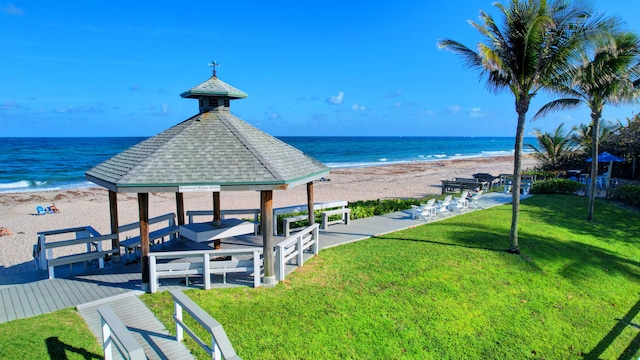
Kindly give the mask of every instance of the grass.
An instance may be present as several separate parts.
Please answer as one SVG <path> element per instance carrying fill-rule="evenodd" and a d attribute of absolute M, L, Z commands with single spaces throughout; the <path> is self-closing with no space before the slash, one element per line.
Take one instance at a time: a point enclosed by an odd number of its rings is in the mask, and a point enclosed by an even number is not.
<path fill-rule="evenodd" d="M 81 359 L 86 360 L 103 358 L 102 349 L 80 315 L 74 309 L 70 308 L 35 317 L 7 322 L 0 325 L 0 359 Z"/>
<path fill-rule="evenodd" d="M 486 358 L 504 359 L 631 358 L 639 354 L 640 269 L 640 215 L 609 202 L 597 202 L 596 222 L 586 222 L 586 199 L 573 196 L 545 195 L 533 197 L 523 202 L 520 223 L 521 256 L 506 254 L 511 213 L 509 205 L 485 210 L 373 239 L 324 250 L 274 289 L 243 288 L 208 291 L 191 290 L 186 293 L 223 324 L 238 354 L 245 359 L 298 359 L 321 358 L 350 359 L 382 358 L 389 359 L 414 358 L 443 359 Z M 144 295 L 144 300 L 165 324 L 171 324 L 172 303 L 169 294 Z"/>
<path fill-rule="evenodd" d="M 324 250 L 274 288 L 241 288 L 206 291 L 191 290 L 186 293 L 223 324 L 239 356 L 245 359 L 477 359 L 631 359 L 640 356 L 640 262 L 640 214 L 609 202 L 597 201 L 594 223 L 586 221 L 586 198 L 560 195 L 539 195 L 523 201 L 520 222 L 521 256 L 507 254 L 511 210 L 508 205 L 484 210 L 372 239 Z M 51 314 L 0 324 L 0 358 L 78 358 L 89 359 L 102 357 L 100 347 L 75 311 L 68 309 Z M 143 299 L 170 330 L 174 329 L 171 319 L 173 308 L 169 293 L 143 295 Z M 200 358 L 207 358 L 192 342 L 187 343 Z M 209 339 L 201 329 L 200 338 Z"/>

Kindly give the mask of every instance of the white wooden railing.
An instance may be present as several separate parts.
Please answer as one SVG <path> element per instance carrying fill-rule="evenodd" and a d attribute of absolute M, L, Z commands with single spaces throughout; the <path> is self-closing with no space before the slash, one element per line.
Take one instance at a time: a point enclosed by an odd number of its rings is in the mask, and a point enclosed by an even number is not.
<path fill-rule="evenodd" d="M 313 224 L 276 245 L 275 263 L 276 273 L 276 278 L 279 282 L 285 279 L 285 270 L 287 262 L 295 258 L 297 266 L 302 266 L 304 261 L 304 251 L 310 248 L 313 255 L 317 255 L 319 250 L 319 224 Z"/>
<path fill-rule="evenodd" d="M 116 238 L 116 234 L 102 235 L 91 226 L 80 227 L 38 232 L 38 243 L 34 246 L 33 253 L 37 267 L 42 270 L 48 269 L 49 274 L 49 278 L 54 278 L 54 267 L 60 265 L 70 265 L 77 263 L 93 260 L 98 260 L 99 269 L 104 267 L 104 257 L 109 254 L 117 253 L 119 249 L 103 250 L 102 241 L 110 241 Z M 78 245 L 86 244 L 86 251 L 79 253 L 54 257 L 52 249 Z M 47 236 L 59 235 L 75 233 L 75 239 L 65 240 L 46 243 Z"/>
<path fill-rule="evenodd" d="M 122 358 L 134 360 L 143 360 L 147 359 L 142 346 L 137 341 L 126 327 L 109 306 L 104 305 L 97 308 L 101 321 L 103 354 L 105 360 L 109 360 Z M 114 350 L 117 350 L 121 356 L 114 357 Z"/>
<path fill-rule="evenodd" d="M 163 277 L 172 277 L 183 276 L 187 278 L 191 275 L 202 275 L 204 282 L 204 289 L 209 290 L 211 286 L 211 274 L 222 274 L 226 283 L 226 273 L 241 272 L 246 272 L 253 273 L 254 281 L 254 287 L 259 287 L 261 284 L 260 275 L 263 261 L 262 256 L 263 248 L 251 247 L 252 248 L 220 250 L 198 250 L 163 252 L 149 252 L 149 259 L 150 283 L 150 292 L 155 294 L 159 285 L 159 279 Z M 228 256 L 230 257 L 237 256 L 246 257 L 246 260 L 237 260 L 211 261 L 211 259 Z M 165 260 L 163 263 L 157 260 Z"/>
<path fill-rule="evenodd" d="M 214 319 L 181 291 L 171 290 L 170 292 L 174 302 L 174 314 L 173 318 L 176 323 L 176 340 L 181 342 L 184 338 L 184 331 L 201 347 L 208 353 L 211 359 L 218 360 L 224 359 L 227 360 L 239 360 L 241 359 L 236 353 L 228 337 L 221 324 Z M 211 345 L 205 342 L 199 337 L 187 326 L 183 320 L 183 311 L 185 311 L 205 329 L 211 336 Z"/>

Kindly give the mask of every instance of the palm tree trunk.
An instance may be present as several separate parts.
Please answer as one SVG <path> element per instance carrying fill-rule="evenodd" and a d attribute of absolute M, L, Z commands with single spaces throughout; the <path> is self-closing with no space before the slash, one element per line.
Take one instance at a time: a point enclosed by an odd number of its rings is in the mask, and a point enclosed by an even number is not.
<path fill-rule="evenodd" d="M 587 220 L 593 220 L 594 205 L 595 201 L 597 179 L 598 163 L 598 149 L 599 125 L 600 113 L 597 111 L 592 111 L 592 124 L 593 122 L 592 131 L 592 164 L 590 174 L 590 187 L 589 196 L 588 213 Z"/>
<path fill-rule="evenodd" d="M 510 253 L 519 254 L 520 252 L 518 238 L 518 225 L 520 206 L 520 190 L 522 166 L 521 158 L 523 145 L 525 121 L 530 99 L 525 96 L 518 101 L 516 101 L 516 108 L 518 115 L 518 119 L 514 151 L 514 175 L 512 185 L 512 217 L 510 235 L 510 240 L 511 244 L 509 250 Z"/>

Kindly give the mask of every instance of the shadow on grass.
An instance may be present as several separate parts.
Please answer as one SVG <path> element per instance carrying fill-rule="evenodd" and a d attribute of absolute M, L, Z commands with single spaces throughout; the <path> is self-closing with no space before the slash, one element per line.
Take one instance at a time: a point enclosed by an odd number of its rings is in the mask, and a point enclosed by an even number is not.
<path fill-rule="evenodd" d="M 60 341 L 58 337 L 50 337 L 45 340 L 48 352 L 51 359 L 59 360 L 60 359 L 68 359 L 66 352 L 69 351 L 77 354 L 88 360 L 93 359 L 103 359 L 102 355 L 92 353 L 84 349 L 75 347 Z"/>
<path fill-rule="evenodd" d="M 632 326 L 639 327 L 631 321 L 637 316 L 640 311 L 640 300 L 636 302 L 622 319 L 617 319 L 616 323 L 606 336 L 588 353 L 583 355 L 585 358 L 592 359 L 599 359 L 606 349 L 614 342 L 616 338 L 620 336 L 624 329 L 628 326 Z M 640 332 L 631 342 L 618 359 L 632 359 L 638 350 L 640 350 Z"/>

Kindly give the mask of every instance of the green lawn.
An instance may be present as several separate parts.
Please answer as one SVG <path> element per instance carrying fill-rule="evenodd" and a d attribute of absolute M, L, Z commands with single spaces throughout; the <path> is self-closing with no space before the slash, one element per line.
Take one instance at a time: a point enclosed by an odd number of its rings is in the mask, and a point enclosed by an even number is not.
<path fill-rule="evenodd" d="M 186 292 L 224 326 L 238 354 L 244 359 L 390 359 L 413 358 L 442 359 L 540 359 L 595 358 L 612 359 L 637 357 L 640 346 L 639 324 L 640 298 L 640 215 L 605 201 L 596 203 L 596 222 L 586 222 L 586 199 L 572 196 L 536 196 L 523 202 L 520 225 L 521 256 L 507 254 L 511 209 L 506 206 L 476 212 L 382 237 L 324 250 L 274 289 L 243 288 L 209 291 L 194 290 Z M 144 295 L 144 300 L 169 325 L 172 311 L 170 295 Z"/>
<path fill-rule="evenodd" d="M 80 315 L 74 310 L 70 308 L 31 318 L 11 321 L 7 323 L 0 324 L 0 359 L 19 359 L 23 360 L 38 359 L 80 359 L 87 360 L 103 358 L 102 348 Z"/>
<path fill-rule="evenodd" d="M 204 291 L 194 290 L 185 292 L 223 324 L 239 356 L 248 359 L 567 359 L 575 358 L 630 359 L 640 356 L 640 262 L 640 213 L 608 202 L 596 202 L 595 223 L 585 221 L 587 199 L 573 196 L 538 195 L 523 202 L 520 233 L 522 256 L 507 254 L 511 210 L 508 205 L 476 212 L 382 237 L 324 250 L 274 288 L 244 288 Z M 0 358 L 81 358 L 100 358 L 100 347 L 75 311 L 64 310 L 52 314 L 0 324 Z M 168 293 L 143 295 L 143 299 L 172 331 L 173 306 Z"/>

